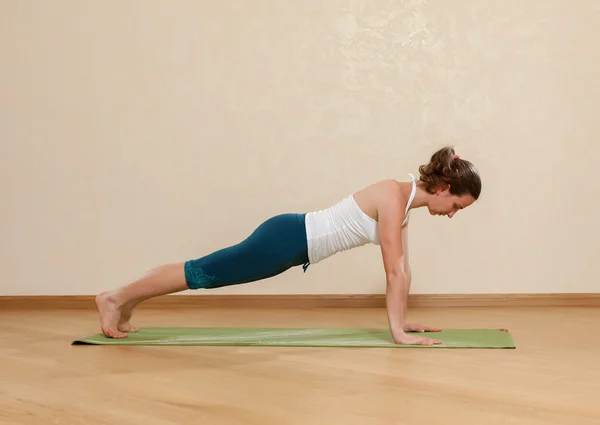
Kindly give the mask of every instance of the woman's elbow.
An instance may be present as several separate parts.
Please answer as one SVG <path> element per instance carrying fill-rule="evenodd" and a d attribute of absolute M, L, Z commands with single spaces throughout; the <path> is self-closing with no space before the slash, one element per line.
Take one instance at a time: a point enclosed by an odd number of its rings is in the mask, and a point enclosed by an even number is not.
<path fill-rule="evenodd" d="M 406 272 L 403 267 L 395 267 L 387 270 L 386 271 L 386 278 L 388 282 L 388 283 L 392 283 L 405 280 L 409 280 Z"/>

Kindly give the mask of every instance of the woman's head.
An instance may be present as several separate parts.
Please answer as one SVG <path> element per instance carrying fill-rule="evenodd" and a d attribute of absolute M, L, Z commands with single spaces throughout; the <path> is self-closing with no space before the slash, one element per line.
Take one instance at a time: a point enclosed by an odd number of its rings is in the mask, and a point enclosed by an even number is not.
<path fill-rule="evenodd" d="M 482 183 L 478 172 L 472 163 L 457 156 L 453 147 L 449 146 L 440 149 L 431 156 L 430 163 L 419 166 L 420 178 L 426 192 L 431 195 L 427 205 L 431 214 L 453 216 L 455 212 L 472 204 L 480 197 Z"/>

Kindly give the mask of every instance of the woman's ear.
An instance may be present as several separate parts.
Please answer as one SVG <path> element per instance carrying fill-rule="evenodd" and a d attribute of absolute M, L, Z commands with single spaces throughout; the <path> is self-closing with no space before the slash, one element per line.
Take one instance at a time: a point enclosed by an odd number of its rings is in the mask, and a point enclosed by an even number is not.
<path fill-rule="evenodd" d="M 435 194 L 437 195 L 441 195 L 450 190 L 450 185 L 444 185 L 442 186 L 437 186 L 436 191 L 435 189 Z"/>

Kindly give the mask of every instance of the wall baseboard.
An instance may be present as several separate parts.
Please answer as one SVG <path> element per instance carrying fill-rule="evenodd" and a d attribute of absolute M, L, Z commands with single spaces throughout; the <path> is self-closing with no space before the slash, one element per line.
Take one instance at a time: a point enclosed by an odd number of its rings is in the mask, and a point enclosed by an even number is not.
<path fill-rule="evenodd" d="M 297 295 L 172 295 L 155 298 L 144 302 L 137 308 L 171 308 L 175 309 L 190 308 L 341 308 L 385 308 L 385 294 L 323 295 L 299 294 Z M 600 307 L 600 293 L 546 293 L 541 294 L 414 294 L 409 296 L 409 307 Z M 0 296 L 0 311 L 26 309 L 94 309 L 94 296 Z"/>

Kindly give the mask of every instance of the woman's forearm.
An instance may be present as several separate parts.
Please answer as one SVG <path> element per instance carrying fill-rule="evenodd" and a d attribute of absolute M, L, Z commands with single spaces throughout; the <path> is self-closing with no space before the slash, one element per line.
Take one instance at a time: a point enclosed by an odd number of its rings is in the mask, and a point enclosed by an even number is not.
<path fill-rule="evenodd" d="M 404 326 L 406 322 L 407 299 L 408 293 L 408 281 L 406 276 L 402 271 L 397 274 L 387 276 L 386 293 L 386 305 L 390 329 L 393 335 L 399 334 L 404 332 Z"/>
<path fill-rule="evenodd" d="M 408 300 L 411 286 L 411 284 L 412 276 L 410 268 L 405 271 L 406 288 L 405 286 L 405 302 L 406 306 L 404 310 L 404 315 L 403 317 L 405 324 L 407 321 Z"/>

